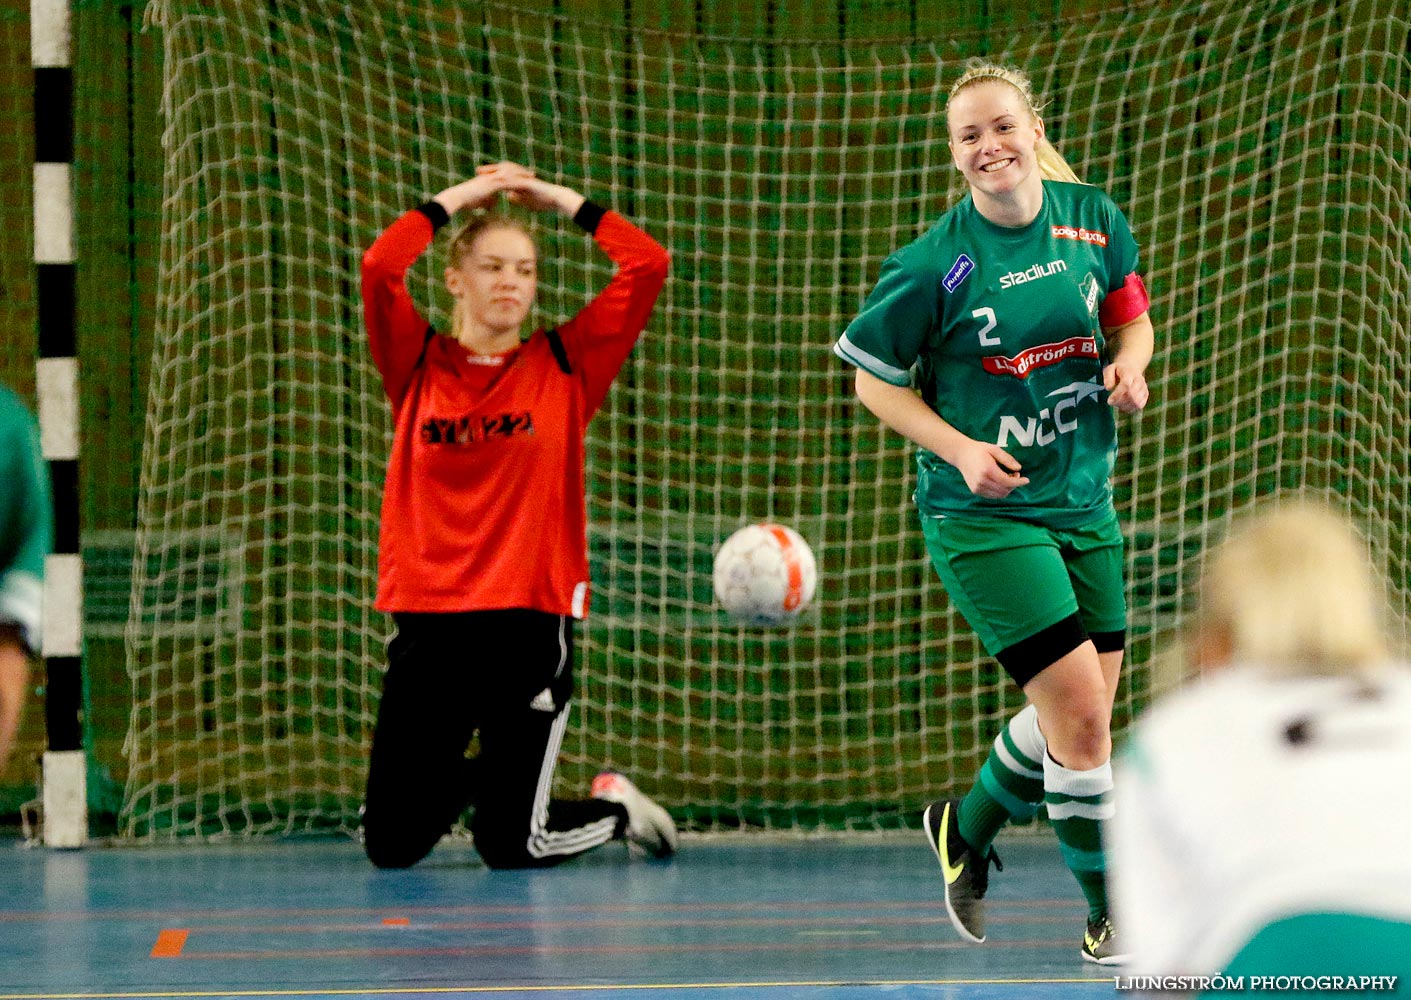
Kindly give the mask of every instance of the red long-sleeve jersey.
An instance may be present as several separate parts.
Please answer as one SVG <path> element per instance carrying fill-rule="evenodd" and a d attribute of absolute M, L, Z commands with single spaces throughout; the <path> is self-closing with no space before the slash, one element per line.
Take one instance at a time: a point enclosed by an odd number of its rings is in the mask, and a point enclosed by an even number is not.
<path fill-rule="evenodd" d="M 380 235 L 362 258 L 362 297 L 371 350 L 393 410 L 395 434 L 386 476 L 380 529 L 378 610 L 440 612 L 520 608 L 584 617 L 589 599 L 584 458 L 585 430 L 643 329 L 666 278 L 669 257 L 657 242 L 617 214 L 587 202 L 575 218 L 618 266 L 609 284 L 579 313 L 554 332 L 538 330 L 508 357 L 493 365 L 431 329 L 412 301 L 405 284 L 406 271 L 425 250 L 446 214 L 434 202 L 404 214 Z"/>

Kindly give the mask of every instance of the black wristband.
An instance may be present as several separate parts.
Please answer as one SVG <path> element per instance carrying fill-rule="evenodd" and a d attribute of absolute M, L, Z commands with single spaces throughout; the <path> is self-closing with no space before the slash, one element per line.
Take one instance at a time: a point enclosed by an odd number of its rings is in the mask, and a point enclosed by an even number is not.
<path fill-rule="evenodd" d="M 590 234 L 594 234 L 607 210 L 594 202 L 586 199 L 573 218 L 573 222 Z"/>
<path fill-rule="evenodd" d="M 450 217 L 445 208 L 438 202 L 432 200 L 417 206 L 416 210 L 422 213 L 430 222 L 433 228 L 433 232 L 438 230 L 449 222 Z"/>

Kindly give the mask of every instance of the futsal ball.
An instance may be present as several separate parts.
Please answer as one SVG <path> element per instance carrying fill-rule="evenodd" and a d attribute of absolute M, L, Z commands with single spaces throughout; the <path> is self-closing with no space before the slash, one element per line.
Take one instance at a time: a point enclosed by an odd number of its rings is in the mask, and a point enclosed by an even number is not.
<path fill-rule="evenodd" d="M 796 618 L 813 597 L 816 585 L 816 565 L 814 555 L 805 540 L 793 529 L 778 524 L 764 523 L 743 527 L 730 536 L 717 551 L 714 562 L 713 581 L 716 598 L 725 611 L 737 622 L 744 625 L 767 626 L 784 624 Z"/>

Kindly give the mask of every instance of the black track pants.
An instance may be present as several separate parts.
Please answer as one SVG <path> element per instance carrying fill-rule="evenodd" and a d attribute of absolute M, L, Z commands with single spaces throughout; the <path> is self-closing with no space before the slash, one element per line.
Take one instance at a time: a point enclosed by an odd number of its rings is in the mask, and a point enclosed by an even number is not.
<path fill-rule="evenodd" d="M 573 689 L 572 618 L 519 609 L 483 612 L 394 614 L 397 630 L 389 646 L 389 661 L 373 739 L 363 819 L 366 853 L 375 865 L 386 868 L 409 867 L 427 855 L 471 801 L 475 806 L 472 832 L 477 850 L 491 868 L 517 868 L 553 865 L 622 834 L 627 818 L 622 805 L 601 800 L 550 800 L 550 792 Z M 465 750 L 475 734 L 479 736 L 479 757 L 467 760 Z"/>

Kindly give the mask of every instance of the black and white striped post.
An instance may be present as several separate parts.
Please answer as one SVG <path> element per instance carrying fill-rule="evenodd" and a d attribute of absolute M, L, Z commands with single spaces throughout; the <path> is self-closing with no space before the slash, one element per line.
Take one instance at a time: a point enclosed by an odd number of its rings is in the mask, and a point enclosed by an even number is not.
<path fill-rule="evenodd" d="M 41 445 L 50 470 L 54 502 L 55 552 L 46 559 L 42 651 L 45 664 L 45 711 L 48 745 L 43 757 L 43 838 L 46 846 L 61 848 L 81 847 L 87 839 L 87 766 L 83 735 L 82 614 L 82 567 L 79 544 L 78 458 L 79 454 L 78 368 L 76 358 L 76 278 L 72 171 L 73 149 L 73 84 L 70 55 L 71 19 L 68 0 L 31 0 L 31 46 L 34 75 L 34 248 L 36 268 L 38 353 L 36 379 Z"/>

